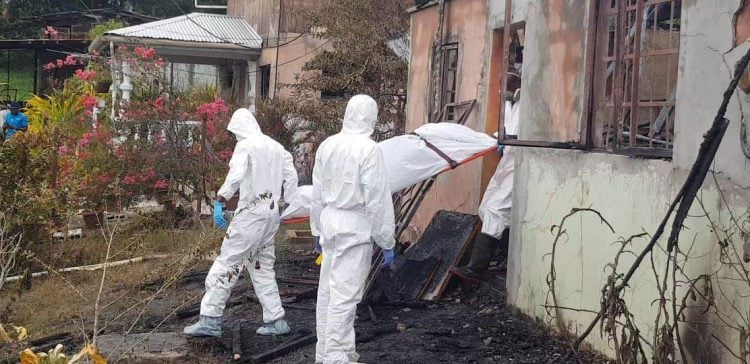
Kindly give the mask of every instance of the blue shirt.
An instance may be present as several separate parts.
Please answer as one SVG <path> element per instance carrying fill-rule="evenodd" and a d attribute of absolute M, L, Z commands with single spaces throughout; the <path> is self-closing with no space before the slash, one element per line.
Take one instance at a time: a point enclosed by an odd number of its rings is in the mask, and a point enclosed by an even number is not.
<path fill-rule="evenodd" d="M 5 124 L 6 124 L 15 129 L 8 128 L 5 132 L 5 136 L 6 140 L 9 139 L 16 133 L 17 129 L 28 128 L 28 122 L 27 118 L 23 113 L 19 112 L 16 116 L 10 113 L 5 115 Z"/>

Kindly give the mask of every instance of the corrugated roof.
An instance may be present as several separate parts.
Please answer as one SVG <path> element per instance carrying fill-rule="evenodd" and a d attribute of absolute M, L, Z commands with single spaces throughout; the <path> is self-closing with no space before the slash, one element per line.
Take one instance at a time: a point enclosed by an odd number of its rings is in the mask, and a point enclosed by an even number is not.
<path fill-rule="evenodd" d="M 262 37 L 242 18 L 216 14 L 196 13 L 191 13 L 186 15 L 137 25 L 110 31 L 105 34 L 133 38 L 141 38 L 210 43 L 236 44 L 240 46 L 260 49 L 262 45 Z"/>

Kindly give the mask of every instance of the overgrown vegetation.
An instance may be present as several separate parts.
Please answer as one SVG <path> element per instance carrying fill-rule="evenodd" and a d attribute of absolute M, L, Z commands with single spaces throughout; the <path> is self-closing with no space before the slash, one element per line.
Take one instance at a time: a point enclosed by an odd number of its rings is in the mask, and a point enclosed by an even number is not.
<path fill-rule="evenodd" d="M 379 123 L 375 137 L 380 140 L 403 133 L 405 114 L 406 88 L 408 64 L 387 46 L 389 41 L 408 36 L 409 18 L 406 10 L 413 2 L 402 0 L 334 0 L 326 2 L 319 8 L 295 15 L 311 29 L 318 29 L 317 35 L 324 43 L 323 50 L 314 56 L 303 68 L 304 77 L 299 74 L 296 85 L 286 85 L 294 90 L 293 100 L 297 106 L 298 115 L 310 123 L 305 127 L 312 133 L 308 136 L 317 141 L 340 130 L 340 123 L 348 97 L 358 94 L 368 94 L 377 101 L 380 108 Z M 320 98 L 321 94 L 332 96 Z"/>
<path fill-rule="evenodd" d="M 31 39 L 38 38 L 40 30 L 43 25 L 38 16 L 62 12 L 77 11 L 86 12 L 95 9 L 112 8 L 128 10 L 160 18 L 165 18 L 182 15 L 194 11 L 194 0 L 173 0 L 161 1 L 139 0 L 37 0 L 33 1 L 25 0 L 8 0 L 0 3 L 0 39 Z"/>
<path fill-rule="evenodd" d="M 107 32 L 125 27 L 127 25 L 121 21 L 116 19 L 113 19 L 108 21 L 101 24 L 96 25 L 90 29 L 88 35 L 89 39 L 93 40 L 103 35 Z"/>

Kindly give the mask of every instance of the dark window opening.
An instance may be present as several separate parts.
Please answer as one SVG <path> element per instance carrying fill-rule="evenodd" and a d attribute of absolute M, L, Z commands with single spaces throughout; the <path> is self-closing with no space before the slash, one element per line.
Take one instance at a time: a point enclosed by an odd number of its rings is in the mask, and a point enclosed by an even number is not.
<path fill-rule="evenodd" d="M 270 91 L 271 65 L 264 65 L 259 67 L 260 77 L 260 94 L 261 98 L 266 99 L 270 96 Z"/>
<path fill-rule="evenodd" d="M 224 87 L 227 88 L 232 88 L 234 83 L 234 67 L 230 66 L 229 66 L 225 68 Z"/>
<path fill-rule="evenodd" d="M 497 77 L 493 74 L 491 80 L 496 83 L 493 87 L 493 92 L 498 93 L 497 100 L 493 105 L 499 110 L 492 112 L 498 118 L 497 125 L 498 139 L 500 144 L 536 147 L 559 148 L 569 149 L 580 147 L 575 141 L 553 141 L 554 136 L 548 135 L 546 139 L 538 140 L 519 140 L 519 129 L 522 122 L 518 117 L 518 109 L 522 95 L 522 81 L 525 41 L 525 23 L 512 24 L 509 29 L 499 30 L 497 36 L 501 39 L 497 42 L 500 49 L 493 52 L 493 57 L 497 57 L 498 66 L 492 69 L 498 69 L 501 74 Z"/>

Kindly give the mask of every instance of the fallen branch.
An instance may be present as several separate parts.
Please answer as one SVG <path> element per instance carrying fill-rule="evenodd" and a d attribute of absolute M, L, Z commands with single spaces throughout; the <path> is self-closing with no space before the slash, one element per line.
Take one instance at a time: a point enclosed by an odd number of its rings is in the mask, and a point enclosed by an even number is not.
<path fill-rule="evenodd" d="M 278 278 L 276 282 L 281 283 L 299 285 L 312 285 L 316 286 L 320 283 L 316 280 L 311 279 L 293 278 Z"/>
<path fill-rule="evenodd" d="M 169 255 L 163 254 L 157 254 L 153 255 L 139 257 L 123 260 L 105 263 L 65 268 L 55 270 L 56 273 L 62 273 L 78 271 L 94 271 L 106 268 L 116 267 L 130 264 L 152 260 L 169 258 Z M 30 277 L 34 278 L 49 275 L 50 271 L 43 271 L 32 273 Z M 17 281 L 23 279 L 24 275 L 18 275 L 16 276 L 9 277 L 4 281 L 9 282 Z"/>

